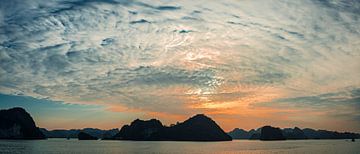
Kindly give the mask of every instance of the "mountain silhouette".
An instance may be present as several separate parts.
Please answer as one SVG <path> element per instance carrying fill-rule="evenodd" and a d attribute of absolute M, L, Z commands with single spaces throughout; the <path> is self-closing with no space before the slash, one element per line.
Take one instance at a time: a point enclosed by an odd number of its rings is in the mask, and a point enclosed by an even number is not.
<path fill-rule="evenodd" d="M 7 110 L 0 110 L 0 139 L 45 139 L 44 135 L 35 124 L 35 123 L 32 117 L 24 109 L 19 107 L 15 107 Z"/>
<path fill-rule="evenodd" d="M 129 125 L 125 125 L 121 128 L 119 133 L 113 137 L 115 137 L 115 139 L 128 140 L 162 140 L 162 136 L 164 136 L 160 133 L 166 131 L 165 129 L 166 129 L 159 120 L 153 119 L 147 121 L 136 119 Z"/>
<path fill-rule="evenodd" d="M 262 127 L 260 136 L 260 140 L 268 141 L 275 140 L 285 140 L 286 138 L 284 137 L 280 128 L 269 126 L 265 126 L 263 127 Z"/>
<path fill-rule="evenodd" d="M 282 131 L 283 135 L 287 138 L 285 139 L 306 139 L 308 138 L 303 131 L 304 130 L 299 129 L 301 128 L 295 127 L 293 129 L 291 128 L 284 128 Z"/>
<path fill-rule="evenodd" d="M 308 128 L 304 128 L 306 129 L 303 129 L 304 134 L 310 139 L 349 139 L 356 138 L 356 139 L 360 138 L 360 134 L 356 133 L 344 132 L 343 133 L 335 131 L 321 130 L 316 130 Z"/>
<path fill-rule="evenodd" d="M 41 128 L 42 133 L 48 138 L 78 138 L 78 134 L 81 132 L 84 132 L 92 136 L 103 139 L 107 139 L 112 137 L 118 133 L 119 131 L 119 129 L 101 130 L 102 129 L 92 128 L 76 129 L 64 130 L 60 129 L 54 130 L 48 130 L 44 128 Z"/>
<path fill-rule="evenodd" d="M 206 116 L 202 114 L 198 114 L 183 122 L 169 127 L 163 125 L 159 120 L 153 119 L 146 121 L 138 119 L 134 121 L 129 125 L 123 126 L 118 134 L 114 136 L 114 139 L 123 140 L 133 140 L 156 141 L 217 141 L 229 141 L 233 139 L 228 135 L 217 125 L 215 121 Z"/>
<path fill-rule="evenodd" d="M 345 139 L 360 138 L 360 134 L 347 132 L 340 132 L 324 130 L 316 130 L 309 128 L 301 129 L 297 127 L 293 127 L 295 128 L 285 128 L 281 130 L 281 132 L 282 136 L 286 139 L 290 140 L 307 139 Z M 253 130 L 247 131 L 242 129 L 236 128 L 228 133 L 233 139 L 244 139 L 257 140 L 261 139 L 261 135 L 262 136 L 264 137 L 268 135 L 271 136 L 277 136 L 277 139 L 283 139 L 280 134 L 279 130 L 267 132 L 269 131 L 267 129 L 266 134 L 267 135 L 263 134 L 262 129 L 266 126 L 256 129 L 258 130 L 251 129 Z"/>
<path fill-rule="evenodd" d="M 253 129 L 249 131 L 247 131 L 243 129 L 235 128 L 235 129 L 228 133 L 233 139 L 251 139 L 249 138 L 257 132 Z"/>
<path fill-rule="evenodd" d="M 78 139 L 81 140 L 98 140 L 98 138 L 90 135 L 84 132 L 80 132 L 79 134 L 78 132 Z"/>

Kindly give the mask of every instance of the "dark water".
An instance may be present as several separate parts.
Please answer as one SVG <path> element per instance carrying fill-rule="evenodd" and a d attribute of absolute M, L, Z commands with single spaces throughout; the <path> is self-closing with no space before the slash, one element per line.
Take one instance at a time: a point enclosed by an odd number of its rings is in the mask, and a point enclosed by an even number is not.
<path fill-rule="evenodd" d="M 93 153 L 200 153 L 250 153 L 256 154 L 269 153 L 327 153 L 325 154 L 337 153 L 342 154 L 347 153 L 360 154 L 360 141 L 352 142 L 349 140 L 309 140 L 287 141 L 266 141 L 268 142 L 260 141 L 238 140 L 227 142 L 171 142 L 167 141 L 153 142 L 145 141 L 141 142 L 129 141 L 79 141 L 75 139 L 70 140 L 60 139 L 49 139 L 47 140 L 36 140 L 32 141 L 20 140 L 0 140 L 0 153 L 24 153 L 28 154 L 55 153 L 59 154 L 78 153 L 90 154 Z"/>

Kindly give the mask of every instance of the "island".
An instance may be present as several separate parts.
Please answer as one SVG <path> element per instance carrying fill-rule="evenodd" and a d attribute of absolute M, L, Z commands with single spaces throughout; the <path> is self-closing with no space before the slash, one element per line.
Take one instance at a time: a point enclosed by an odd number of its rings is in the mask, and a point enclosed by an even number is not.
<path fill-rule="evenodd" d="M 17 107 L 9 109 L 1 110 L 0 111 L 0 139 L 47 139 L 44 135 L 36 125 L 33 119 L 28 112 L 26 112 L 23 108 Z"/>
<path fill-rule="evenodd" d="M 270 126 L 264 126 L 257 129 L 252 129 L 248 131 L 242 129 L 236 128 L 229 132 L 228 134 L 234 139 L 240 139 L 261 140 L 292 140 L 313 139 L 352 139 L 352 138 L 356 139 L 360 138 L 360 134 L 356 133 L 346 132 L 342 132 L 323 130 L 317 130 L 309 128 L 301 129 L 299 127 L 289 128 L 284 128 L 282 129 Z"/>
<path fill-rule="evenodd" d="M 175 125 L 169 126 L 164 126 L 160 121 L 155 119 L 147 120 L 141 120 L 137 119 L 129 125 L 125 125 L 121 128 L 120 132 L 113 137 L 113 139 L 118 140 L 125 140 L 148 141 L 231 141 L 232 139 L 228 134 L 224 132 L 216 122 L 211 119 L 203 114 L 198 114 L 181 123 Z"/>
<path fill-rule="evenodd" d="M 69 139 L 74 138 L 78 138 L 78 134 L 81 132 L 83 132 L 95 137 L 102 139 L 107 139 L 112 137 L 118 133 L 120 129 L 116 128 L 107 130 L 104 130 L 96 128 L 92 128 L 74 129 L 70 129 L 68 130 L 64 129 L 60 129 L 48 130 L 44 128 L 41 128 L 42 133 L 48 138 L 65 138 Z"/>
<path fill-rule="evenodd" d="M 98 138 L 90 135 L 84 132 L 80 132 L 79 134 L 78 132 L 78 140 L 98 140 Z"/>
<path fill-rule="evenodd" d="M 249 131 L 243 130 L 245 129 L 236 128 L 234 129 L 228 133 L 233 139 L 250 139 L 253 135 L 258 133 L 258 131 L 253 129 L 252 129 Z"/>
<path fill-rule="evenodd" d="M 285 140 L 286 138 L 284 137 L 280 128 L 269 126 L 265 126 L 263 127 L 262 127 L 260 136 L 260 140 L 268 141 L 277 140 Z"/>

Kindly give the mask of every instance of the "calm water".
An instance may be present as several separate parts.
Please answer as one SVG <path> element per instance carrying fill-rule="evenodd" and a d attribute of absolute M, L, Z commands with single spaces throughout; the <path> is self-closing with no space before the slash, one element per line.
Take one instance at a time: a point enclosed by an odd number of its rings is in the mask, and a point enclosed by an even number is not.
<path fill-rule="evenodd" d="M 260 141 L 238 140 L 227 142 L 167 142 L 169 141 L 154 142 L 142 141 L 144 142 L 124 141 L 79 141 L 75 139 L 70 140 L 60 139 L 51 139 L 47 140 L 40 140 L 30 141 L 0 140 L 0 153 L 32 153 L 36 154 L 45 153 L 56 153 L 60 154 L 77 153 L 91 154 L 92 153 L 218 153 L 253 153 L 257 154 L 264 153 L 327 153 L 325 154 L 333 153 L 337 153 L 341 154 L 348 153 L 360 154 L 360 141 L 352 142 L 348 140 L 311 140 L 289 141 L 270 141 L 266 142 Z"/>

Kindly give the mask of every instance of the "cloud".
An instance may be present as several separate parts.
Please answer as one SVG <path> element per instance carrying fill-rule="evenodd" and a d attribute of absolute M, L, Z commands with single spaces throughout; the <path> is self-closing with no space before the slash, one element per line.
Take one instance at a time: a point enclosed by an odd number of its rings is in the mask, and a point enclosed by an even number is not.
<path fill-rule="evenodd" d="M 342 91 L 338 92 L 326 93 L 318 95 L 311 96 L 307 96 L 288 98 L 282 98 L 274 100 L 270 102 L 259 103 L 254 105 L 259 107 L 263 106 L 282 105 L 280 104 L 287 105 L 291 105 L 295 107 L 303 107 L 320 108 L 324 108 L 333 107 L 337 105 L 353 105 L 358 107 L 359 103 L 360 96 L 359 91 L 360 89 L 347 88 L 347 90 Z"/>
<path fill-rule="evenodd" d="M 336 92 L 326 93 L 318 95 L 311 96 L 307 96 L 288 98 L 282 98 L 273 100 L 269 102 L 264 102 L 250 105 L 253 109 L 266 108 L 289 109 L 293 109 L 300 113 L 306 111 L 307 115 L 302 118 L 303 120 L 308 119 L 308 116 L 315 116 L 310 113 L 317 113 L 315 117 L 318 119 L 326 119 L 330 121 L 334 121 L 339 120 L 343 122 L 346 121 L 350 122 L 348 126 L 356 125 L 357 128 L 359 126 L 355 123 L 359 123 L 360 109 L 360 94 L 358 88 L 346 88 L 345 90 Z M 288 115 L 290 118 L 292 117 Z"/>
<path fill-rule="evenodd" d="M 140 19 L 142 20 L 132 21 L 131 20 L 130 24 L 134 24 L 145 23 L 152 23 L 144 19 Z"/>
<path fill-rule="evenodd" d="M 172 113 L 219 112 L 218 107 L 233 113 L 240 109 L 247 110 L 248 105 L 273 101 L 297 103 L 303 101 L 314 106 L 326 106 L 327 101 L 332 108 L 344 103 L 321 94 L 335 94 L 347 87 L 360 88 L 359 37 L 360 35 L 359 1 L 309 1 L 229 1 L 225 2 L 215 1 L 160 1 L 156 2 L 115 0 L 54 0 L 48 1 L 30 0 L 25 2 L 1 0 L 0 14 L 0 93 L 44 98 L 71 103 L 96 104 L 122 109 L 127 108 L 142 111 Z"/>

